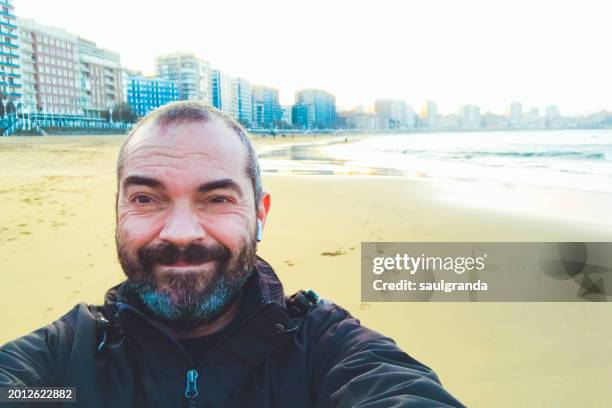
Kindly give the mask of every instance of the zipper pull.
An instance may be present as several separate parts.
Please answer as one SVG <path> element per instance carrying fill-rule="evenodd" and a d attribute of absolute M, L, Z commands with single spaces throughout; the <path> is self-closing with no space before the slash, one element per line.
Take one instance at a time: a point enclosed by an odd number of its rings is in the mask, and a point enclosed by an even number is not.
<path fill-rule="evenodd" d="M 187 379 L 185 392 L 185 396 L 189 402 L 189 407 L 196 407 L 195 399 L 198 395 L 197 384 L 196 382 L 198 377 L 198 372 L 194 369 L 190 369 L 187 373 Z"/>

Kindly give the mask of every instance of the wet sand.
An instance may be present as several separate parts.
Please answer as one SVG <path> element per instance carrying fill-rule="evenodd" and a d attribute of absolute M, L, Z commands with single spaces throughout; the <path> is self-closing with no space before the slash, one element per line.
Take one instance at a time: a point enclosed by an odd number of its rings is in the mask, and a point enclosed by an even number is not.
<path fill-rule="evenodd" d="M 437 183 L 427 180 L 414 180 L 393 176 L 367 176 L 360 170 L 342 172 L 340 163 L 331 163 L 326 175 L 313 175 L 311 170 L 292 172 L 290 164 L 264 171 L 264 185 L 272 193 L 272 208 L 259 253 L 275 267 L 288 293 L 310 287 L 348 309 L 366 325 L 395 339 L 405 351 L 435 369 L 445 386 L 468 406 L 485 407 L 536 406 L 540 407 L 607 406 L 612 403 L 612 343 L 612 312 L 608 303 L 360 303 L 360 242 L 365 241 L 610 241 L 612 232 L 572 220 L 552 219 L 455 205 Z M 57 319 L 78 302 L 100 303 L 105 290 L 124 278 L 115 256 L 114 231 L 115 158 L 122 136 L 0 139 L 0 271 L 2 278 L 0 293 L 1 344 Z M 329 136 L 285 138 L 256 138 L 258 151 L 289 144 L 344 140 Z"/>

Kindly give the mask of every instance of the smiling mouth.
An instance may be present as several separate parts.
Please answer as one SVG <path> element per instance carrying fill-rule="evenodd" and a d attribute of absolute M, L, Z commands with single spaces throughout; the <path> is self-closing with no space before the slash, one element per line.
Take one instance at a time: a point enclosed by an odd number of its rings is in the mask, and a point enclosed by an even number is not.
<path fill-rule="evenodd" d="M 207 261 L 205 262 L 196 264 L 192 263 L 179 262 L 172 264 L 161 264 L 160 266 L 163 268 L 172 268 L 187 269 L 189 268 L 200 267 L 208 264 L 213 261 Z"/>

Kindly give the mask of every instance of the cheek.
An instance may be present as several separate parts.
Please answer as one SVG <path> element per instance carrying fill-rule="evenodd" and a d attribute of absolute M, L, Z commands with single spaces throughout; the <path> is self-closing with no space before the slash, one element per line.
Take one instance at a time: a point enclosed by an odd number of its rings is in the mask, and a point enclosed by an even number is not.
<path fill-rule="evenodd" d="M 117 230 L 123 241 L 133 247 L 139 248 L 151 241 L 155 238 L 159 232 L 161 223 L 160 221 L 155 219 L 128 215 L 122 216 L 120 215 L 118 219 Z"/>
<path fill-rule="evenodd" d="M 250 225 L 248 220 L 241 217 L 217 217 L 217 219 L 205 223 L 208 234 L 215 240 L 221 243 L 233 251 L 240 247 L 253 235 L 252 226 Z"/>

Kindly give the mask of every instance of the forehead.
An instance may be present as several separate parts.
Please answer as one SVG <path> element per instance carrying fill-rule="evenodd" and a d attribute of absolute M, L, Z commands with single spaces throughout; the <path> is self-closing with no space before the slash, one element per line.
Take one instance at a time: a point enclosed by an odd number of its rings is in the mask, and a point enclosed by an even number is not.
<path fill-rule="evenodd" d="M 177 121 L 161 125 L 153 123 L 145 124 L 134 133 L 125 147 L 123 153 L 123 161 L 122 178 L 135 173 L 160 177 L 166 176 L 170 177 L 177 176 L 185 178 L 208 176 L 212 179 L 216 176 L 237 178 L 241 176 L 246 177 L 246 149 L 236 132 L 219 119 L 212 119 L 208 121 Z"/>

